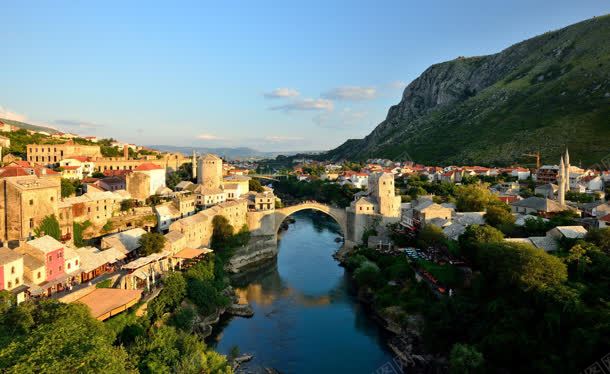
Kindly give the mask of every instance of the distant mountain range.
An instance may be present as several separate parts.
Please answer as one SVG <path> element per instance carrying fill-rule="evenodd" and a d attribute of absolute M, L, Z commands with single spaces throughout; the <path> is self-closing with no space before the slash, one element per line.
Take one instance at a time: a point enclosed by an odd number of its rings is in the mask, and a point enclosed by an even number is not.
<path fill-rule="evenodd" d="M 316 153 L 314 152 L 305 152 L 301 151 L 285 152 L 264 152 L 246 147 L 235 147 L 237 148 L 220 147 L 216 148 L 212 147 L 182 146 L 160 145 L 148 145 L 147 147 L 161 151 L 170 152 L 179 152 L 187 155 L 191 155 L 193 151 L 200 154 L 211 153 L 216 154 L 224 158 L 233 160 L 238 159 L 263 159 L 274 158 L 279 155 L 290 156 L 297 154 Z"/>
<path fill-rule="evenodd" d="M 565 145 L 569 146 L 573 161 L 588 165 L 599 163 L 610 154 L 610 14 L 588 20 L 520 42 L 496 54 L 478 57 L 460 58 L 431 66 L 405 88 L 401 102 L 390 108 L 386 119 L 363 139 L 352 139 L 321 156 L 333 160 L 347 159 L 358 160 L 377 157 L 440 164 L 494 164 L 498 165 L 533 161 L 522 154 L 540 151 L 543 162 L 557 163 Z"/>

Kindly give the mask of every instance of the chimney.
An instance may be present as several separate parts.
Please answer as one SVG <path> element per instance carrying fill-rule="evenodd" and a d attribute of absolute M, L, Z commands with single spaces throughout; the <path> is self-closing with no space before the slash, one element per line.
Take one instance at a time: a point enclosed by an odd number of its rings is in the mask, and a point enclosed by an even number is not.
<path fill-rule="evenodd" d="M 124 154 L 124 159 L 127 160 L 129 159 L 129 148 L 127 144 L 126 145 L 125 143 L 123 152 Z"/>

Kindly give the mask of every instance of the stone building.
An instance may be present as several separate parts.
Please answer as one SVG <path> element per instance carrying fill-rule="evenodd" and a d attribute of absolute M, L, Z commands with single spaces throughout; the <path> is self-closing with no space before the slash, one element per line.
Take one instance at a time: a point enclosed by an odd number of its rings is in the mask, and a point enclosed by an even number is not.
<path fill-rule="evenodd" d="M 79 196 L 67 198 L 62 203 L 72 207 L 72 221 L 81 223 L 85 221 L 89 221 L 95 225 L 104 225 L 120 208 L 120 203 L 123 199 L 121 196 L 111 192 L 106 191 L 104 192 L 89 192 Z"/>
<path fill-rule="evenodd" d="M 211 154 L 207 154 L 199 158 L 198 163 L 197 182 L 207 188 L 222 188 L 223 167 L 223 163 L 222 159 L 215 155 Z"/>
<path fill-rule="evenodd" d="M 165 189 L 166 174 L 165 169 L 158 165 L 151 163 L 145 163 L 138 166 L 130 173 L 126 175 L 126 189 L 134 199 L 143 200 Z"/>
<path fill-rule="evenodd" d="M 186 247 L 197 248 L 202 246 L 206 247 L 210 245 L 213 229 L 212 221 L 214 216 L 221 215 L 225 217 L 233 227 L 236 232 L 244 226 L 248 224 L 247 215 L 247 201 L 243 199 L 221 203 L 189 217 L 178 220 L 170 225 L 170 234 L 175 231 L 181 233 L 184 237 Z"/>
<path fill-rule="evenodd" d="M 56 178 L 31 176 L 10 177 L 0 179 L 0 188 L 2 192 L 0 196 L 0 236 L 3 241 L 25 239 L 34 236 L 34 231 L 45 217 L 51 215 L 58 215 L 58 202 L 60 198 L 60 181 Z"/>
<path fill-rule="evenodd" d="M 45 165 L 53 165 L 57 164 L 62 160 L 74 156 L 82 156 L 95 158 L 102 157 L 101 151 L 99 145 L 80 145 L 70 141 L 62 144 L 31 144 L 27 145 L 27 160 L 31 163 Z"/>

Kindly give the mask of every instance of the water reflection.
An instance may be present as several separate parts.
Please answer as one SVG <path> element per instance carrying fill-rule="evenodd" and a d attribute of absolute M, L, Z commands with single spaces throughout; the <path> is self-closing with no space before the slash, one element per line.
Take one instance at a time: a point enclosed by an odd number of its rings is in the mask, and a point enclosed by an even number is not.
<path fill-rule="evenodd" d="M 233 280 L 241 302 L 250 302 L 256 314 L 250 319 L 236 318 L 223 321 L 216 329 L 211 342 L 221 352 L 226 353 L 236 344 L 242 352 L 247 352 L 255 355 L 252 365 L 262 365 L 276 368 L 281 372 L 293 373 L 310 372 L 323 373 L 332 372 L 371 373 L 391 358 L 384 347 L 379 329 L 366 315 L 361 305 L 356 302 L 347 277 L 330 255 L 340 246 L 333 240 L 337 237 L 338 227 L 330 217 L 297 212 L 293 217 L 297 220 L 283 235 L 279 244 L 279 257 L 253 272 L 244 274 Z"/>

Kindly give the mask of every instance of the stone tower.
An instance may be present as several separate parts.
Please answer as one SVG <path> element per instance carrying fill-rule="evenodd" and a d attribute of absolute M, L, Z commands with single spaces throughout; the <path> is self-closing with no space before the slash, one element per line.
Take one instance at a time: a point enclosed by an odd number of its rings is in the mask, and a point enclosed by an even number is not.
<path fill-rule="evenodd" d="M 197 159 L 196 155 L 195 150 L 193 150 L 192 155 L 191 161 L 192 165 L 192 179 L 197 179 L 197 167 L 198 167 L 197 163 Z"/>
<path fill-rule="evenodd" d="M 199 158 L 198 163 L 198 171 L 197 180 L 198 184 L 202 184 L 206 188 L 221 188 L 222 184 L 222 167 L 223 163 L 221 159 L 217 156 L 212 154 L 207 154 Z"/>
<path fill-rule="evenodd" d="M 129 158 L 129 148 L 127 144 L 125 144 L 123 150 L 123 158 L 126 160 L 130 159 Z"/>
<path fill-rule="evenodd" d="M 380 214 L 385 217 L 396 217 L 400 216 L 400 196 L 395 196 L 394 176 L 389 173 L 373 173 L 369 178 L 369 184 L 370 197 L 373 198 L 378 205 L 379 213 Z"/>

